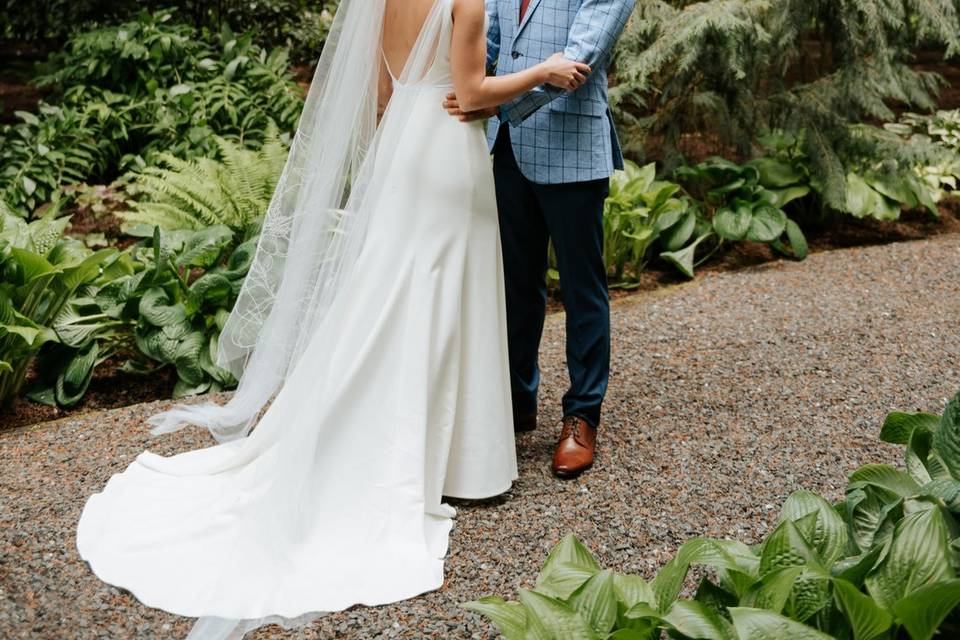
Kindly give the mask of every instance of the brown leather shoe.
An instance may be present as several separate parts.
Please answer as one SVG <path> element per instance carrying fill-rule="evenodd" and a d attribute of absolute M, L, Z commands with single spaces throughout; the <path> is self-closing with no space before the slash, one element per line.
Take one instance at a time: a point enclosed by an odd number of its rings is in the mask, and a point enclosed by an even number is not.
<path fill-rule="evenodd" d="M 562 424 L 562 431 L 554 453 L 552 466 L 554 474 L 561 478 L 567 479 L 574 478 L 593 465 L 596 440 L 596 429 L 588 424 L 584 419 L 573 415 L 563 417 Z"/>
<path fill-rule="evenodd" d="M 515 433 L 521 433 L 533 431 L 537 426 L 537 412 L 535 411 L 528 413 L 514 413 L 514 427 Z"/>

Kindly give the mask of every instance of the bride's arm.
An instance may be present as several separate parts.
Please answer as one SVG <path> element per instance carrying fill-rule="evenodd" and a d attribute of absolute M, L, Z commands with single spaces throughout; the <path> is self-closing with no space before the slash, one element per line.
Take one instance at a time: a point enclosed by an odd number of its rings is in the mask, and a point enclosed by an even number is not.
<path fill-rule="evenodd" d="M 500 105 L 528 92 L 537 86 L 549 84 L 572 91 L 584 83 L 591 69 L 585 64 L 569 60 L 558 54 L 534 66 L 514 74 L 492 77 L 486 76 L 487 60 L 487 36 L 484 0 L 456 0 L 454 6 L 454 20 L 451 55 L 451 62 L 454 87 L 462 111 L 472 111 Z"/>

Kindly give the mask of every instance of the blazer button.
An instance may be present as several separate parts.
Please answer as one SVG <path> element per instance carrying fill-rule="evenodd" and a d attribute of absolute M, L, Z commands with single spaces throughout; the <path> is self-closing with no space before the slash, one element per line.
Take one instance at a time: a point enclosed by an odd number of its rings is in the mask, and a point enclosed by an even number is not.
<path fill-rule="evenodd" d="M 521 54 L 519 52 L 515 51 L 514 50 L 511 54 L 511 55 L 513 59 L 517 59 L 519 58 Z"/>

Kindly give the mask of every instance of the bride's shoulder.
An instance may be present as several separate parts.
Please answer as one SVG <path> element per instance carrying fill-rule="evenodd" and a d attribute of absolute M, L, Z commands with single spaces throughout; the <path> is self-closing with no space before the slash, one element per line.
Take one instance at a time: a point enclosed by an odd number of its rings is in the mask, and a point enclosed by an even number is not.
<path fill-rule="evenodd" d="M 485 0 L 440 0 L 448 2 L 453 16 L 456 18 L 465 17 L 475 17 L 486 14 L 485 4 Z"/>

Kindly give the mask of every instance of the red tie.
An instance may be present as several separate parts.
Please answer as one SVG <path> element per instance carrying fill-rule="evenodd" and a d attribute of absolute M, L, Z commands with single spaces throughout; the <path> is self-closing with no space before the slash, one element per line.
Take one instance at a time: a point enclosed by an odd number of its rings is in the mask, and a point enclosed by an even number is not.
<path fill-rule="evenodd" d="M 523 0 L 521 1 L 520 12 L 520 21 L 522 22 L 523 18 L 531 0 Z"/>

